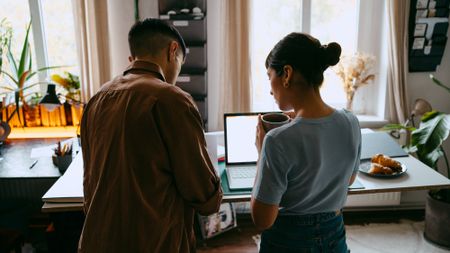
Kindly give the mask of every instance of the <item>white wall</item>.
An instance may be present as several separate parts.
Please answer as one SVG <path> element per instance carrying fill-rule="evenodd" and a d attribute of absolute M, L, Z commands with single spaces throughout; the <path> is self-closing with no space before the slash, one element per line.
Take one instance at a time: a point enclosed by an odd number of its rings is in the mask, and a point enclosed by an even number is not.
<path fill-rule="evenodd" d="M 120 74 L 121 74 L 128 65 L 128 59 L 129 53 L 127 36 L 130 28 L 134 22 L 134 1 L 130 0 L 125 1 L 117 0 L 108 0 L 107 4 L 108 6 L 108 24 L 109 42 L 110 54 L 111 78 Z"/>
<path fill-rule="evenodd" d="M 128 57 L 130 54 L 128 44 L 128 31 L 134 23 L 134 0 L 108 0 L 108 30 L 110 37 L 111 73 L 112 77 L 116 76 L 122 73 L 129 64 Z M 140 19 L 151 17 L 158 17 L 158 4 L 157 0 L 151 0 L 149 1 L 139 1 Z"/>
<path fill-rule="evenodd" d="M 208 81 L 207 79 L 208 87 L 208 131 L 216 131 L 223 128 L 218 126 L 219 122 L 219 118 L 217 115 L 219 111 L 219 81 L 220 61 L 219 57 L 220 43 L 220 33 L 219 35 L 221 29 L 219 21 L 220 21 L 220 1 L 208 1 L 207 4 L 207 43 Z"/>

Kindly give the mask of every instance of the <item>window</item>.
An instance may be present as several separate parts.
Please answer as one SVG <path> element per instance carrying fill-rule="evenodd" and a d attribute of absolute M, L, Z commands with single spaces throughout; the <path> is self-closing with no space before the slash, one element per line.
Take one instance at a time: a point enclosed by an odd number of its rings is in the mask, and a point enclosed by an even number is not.
<path fill-rule="evenodd" d="M 25 35 L 27 23 L 31 21 L 32 25 L 30 32 L 30 46 L 31 44 L 33 70 L 49 66 L 65 66 L 65 67 L 42 72 L 37 76 L 35 81 L 45 82 L 49 80 L 49 75 L 66 71 L 79 75 L 79 72 L 75 40 L 74 19 L 72 10 L 71 1 L 49 0 L 0 0 L 0 19 L 6 18 L 11 25 L 13 30 L 13 38 L 11 45 L 14 57 L 18 58 Z M 35 92 L 45 93 L 47 85 L 45 83 L 33 88 Z M 4 61 L 4 69 L 9 71 L 8 60 Z M 0 76 L 0 83 L 4 83 L 6 79 Z"/>
<path fill-rule="evenodd" d="M 357 52 L 363 52 L 375 55 L 377 61 L 376 72 L 377 76 L 374 82 L 359 89 L 355 95 L 354 106 L 354 112 L 358 114 L 371 115 L 384 118 L 384 96 L 386 88 L 385 71 L 380 71 L 379 66 L 386 66 L 386 38 L 383 33 L 385 12 L 384 1 L 374 0 L 359 1 L 355 0 L 342 0 L 338 2 L 331 0 L 284 0 L 280 1 L 262 0 L 252 0 L 252 32 L 251 36 L 253 107 L 253 111 L 262 111 L 279 110 L 270 94 L 270 84 L 267 78 L 264 62 L 266 57 L 275 44 L 286 35 L 291 32 L 306 32 L 320 40 L 323 45 L 332 42 L 338 42 L 343 50 L 342 54 L 351 55 Z M 346 100 L 340 79 L 335 73 L 332 67 L 324 73 L 325 79 L 320 92 L 325 102 L 337 108 L 345 107 Z"/>

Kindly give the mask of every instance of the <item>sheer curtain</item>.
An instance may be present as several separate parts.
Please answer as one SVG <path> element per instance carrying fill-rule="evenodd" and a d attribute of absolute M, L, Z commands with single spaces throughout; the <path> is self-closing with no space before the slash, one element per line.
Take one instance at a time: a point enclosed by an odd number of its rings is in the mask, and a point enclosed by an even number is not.
<path fill-rule="evenodd" d="M 108 36 L 107 1 L 108 0 L 97 0 L 93 1 L 87 0 L 72 0 L 72 4 L 74 9 L 75 25 L 75 31 L 77 42 L 77 47 L 80 61 L 81 77 L 81 84 L 82 100 L 86 102 L 98 91 L 101 85 L 110 79 L 110 64 Z"/>
<path fill-rule="evenodd" d="M 390 122 L 403 123 L 407 119 L 409 112 L 409 107 L 407 87 L 408 61 L 408 39 L 407 35 L 408 31 L 408 20 L 410 1 L 408 0 L 403 1 L 393 0 L 388 0 L 387 5 L 388 10 L 389 30 L 388 59 L 389 63 L 388 70 L 388 88 L 389 98 L 388 103 L 390 114 Z"/>
<path fill-rule="evenodd" d="M 223 127 L 223 113 L 228 112 L 245 112 L 251 110 L 251 86 L 250 78 L 251 74 L 250 55 L 250 44 L 249 40 L 250 34 L 250 0 L 221 0 L 221 17 L 220 21 L 223 29 L 221 33 L 220 46 L 221 51 L 219 55 L 221 68 L 220 73 L 219 102 L 219 111 L 218 116 L 219 128 Z"/>

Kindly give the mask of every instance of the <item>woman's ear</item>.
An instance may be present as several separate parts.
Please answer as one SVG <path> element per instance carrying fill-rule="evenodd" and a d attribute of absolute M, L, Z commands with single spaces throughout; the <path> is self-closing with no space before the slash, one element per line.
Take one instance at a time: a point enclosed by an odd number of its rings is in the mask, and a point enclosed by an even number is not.
<path fill-rule="evenodd" d="M 293 76 L 293 69 L 291 65 L 285 65 L 283 68 L 283 86 L 287 88 L 290 84 L 292 80 Z"/>

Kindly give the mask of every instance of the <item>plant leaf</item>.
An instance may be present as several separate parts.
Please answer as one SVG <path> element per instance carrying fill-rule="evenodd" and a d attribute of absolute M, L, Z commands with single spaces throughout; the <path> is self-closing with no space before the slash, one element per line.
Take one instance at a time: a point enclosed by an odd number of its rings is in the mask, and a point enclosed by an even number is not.
<path fill-rule="evenodd" d="M 0 72 L 2 69 L 3 59 L 2 55 L 3 57 L 3 47 L 0 43 Z"/>
<path fill-rule="evenodd" d="M 15 97 L 16 109 L 19 121 L 19 122 L 22 126 L 22 121 L 20 115 L 20 109 L 19 111 L 20 105 L 19 107 L 20 103 L 20 95 L 19 91 L 15 91 Z"/>
<path fill-rule="evenodd" d="M 27 27 L 26 33 L 24 41 L 24 44 L 22 48 L 19 64 L 18 69 L 18 76 L 22 76 L 23 72 L 27 70 L 24 69 L 29 65 L 29 59 L 31 56 L 30 52 L 29 37 L 29 33 L 31 26 L 31 22 L 30 22 Z"/>
<path fill-rule="evenodd" d="M 424 149 L 418 149 L 417 154 L 420 161 L 421 161 L 430 167 L 436 169 L 437 167 L 437 162 L 439 159 L 439 158 L 443 156 L 443 153 L 441 149 L 439 148 L 429 152 L 424 151 Z"/>
<path fill-rule="evenodd" d="M 432 119 L 442 113 L 438 112 L 439 111 L 430 111 L 432 112 L 428 112 L 424 114 L 421 118 L 421 122 L 425 122 Z"/>
<path fill-rule="evenodd" d="M 421 122 L 419 128 L 412 132 L 411 139 L 411 146 L 417 146 L 417 153 L 420 160 L 424 162 L 428 165 L 435 165 L 436 162 L 442 154 L 438 151 L 443 141 L 447 139 L 449 134 L 450 128 L 450 116 L 440 112 L 436 114 L 431 118 L 428 118 L 426 122 Z"/>
<path fill-rule="evenodd" d="M 35 75 L 40 72 L 46 70 L 59 68 L 66 67 L 68 66 L 51 66 L 49 67 L 44 67 L 37 70 L 33 72 L 28 75 L 27 80 L 28 80 Z"/>
<path fill-rule="evenodd" d="M 450 87 L 449 87 L 445 85 L 440 81 L 434 77 L 434 76 L 430 74 L 430 77 L 433 82 L 439 86 L 443 88 L 449 92 L 450 92 Z"/>
<path fill-rule="evenodd" d="M 7 55 L 8 61 L 10 66 L 11 72 L 12 73 L 15 75 L 15 78 L 13 79 L 17 80 L 19 79 L 17 75 L 18 71 L 17 70 L 17 65 L 13 55 L 10 48 L 8 48 Z"/>
<path fill-rule="evenodd" d="M 2 89 L 10 91 L 14 91 L 14 89 L 10 87 L 6 86 L 0 86 L 0 89 Z M 4 93 L 0 93 L 1 94 L 2 94 Z M 8 91 L 7 93 L 9 93 Z"/>
<path fill-rule="evenodd" d="M 42 84 L 48 84 L 48 82 L 38 82 L 25 86 L 27 87 L 23 87 L 22 91 L 23 89 L 24 91 L 37 85 Z"/>
<path fill-rule="evenodd" d="M 411 131 L 415 130 L 415 127 L 409 126 L 405 126 L 401 124 L 388 124 L 384 126 L 381 129 L 381 130 L 386 131 L 395 130 L 399 130 L 403 129 Z"/>
<path fill-rule="evenodd" d="M 20 76 L 19 83 L 19 89 L 23 89 L 25 86 L 26 79 L 29 73 L 28 69 L 27 71 L 23 72 L 24 73 Z"/>
<path fill-rule="evenodd" d="M 12 80 L 10 81 L 13 81 L 18 87 L 18 81 L 10 74 L 4 71 L 0 71 L 0 73 L 3 73 L 4 74 Z"/>

